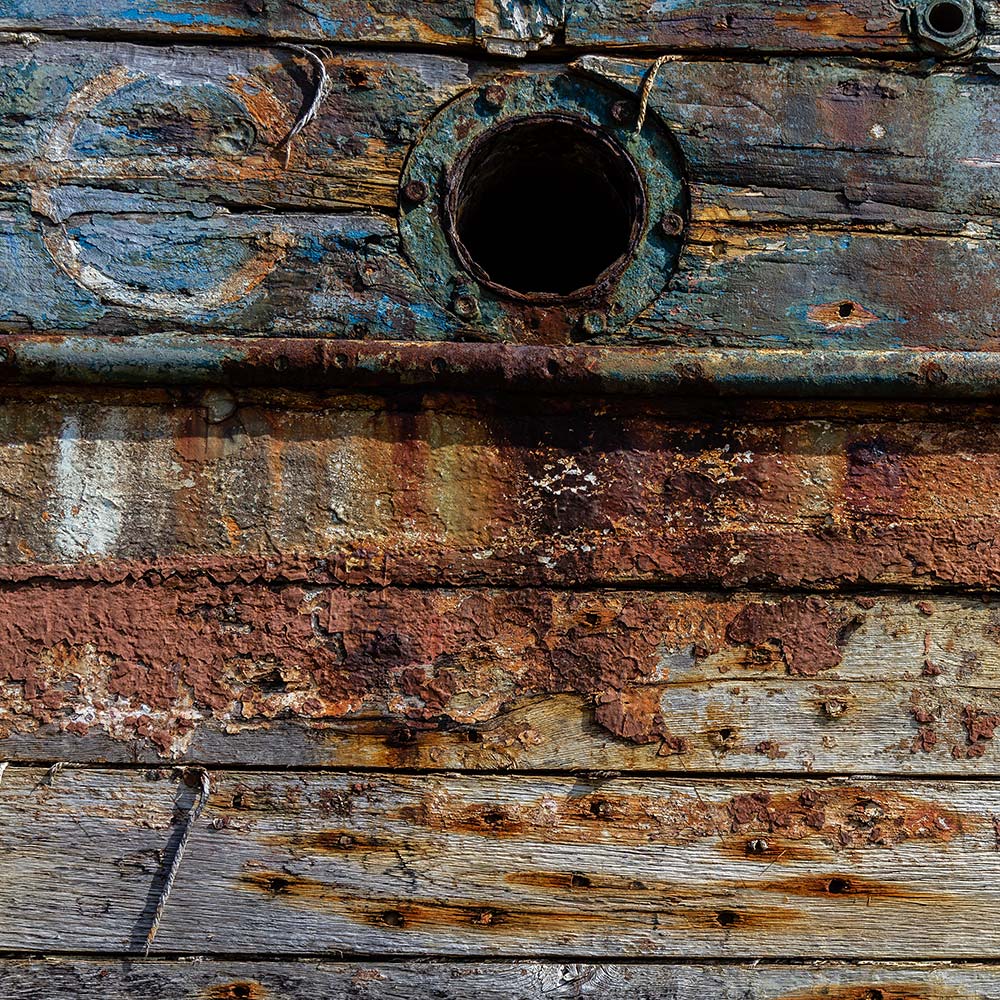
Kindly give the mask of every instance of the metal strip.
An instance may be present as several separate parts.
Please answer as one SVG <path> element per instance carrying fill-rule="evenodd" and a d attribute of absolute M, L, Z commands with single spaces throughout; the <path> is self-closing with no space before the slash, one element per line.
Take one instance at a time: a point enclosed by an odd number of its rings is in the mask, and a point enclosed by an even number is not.
<path fill-rule="evenodd" d="M 462 391 L 518 391 L 610 395 L 691 395 L 861 398 L 1000 399 L 1000 352 L 892 351 L 822 351 L 596 346 L 548 347 L 485 343 L 356 341 L 211 336 L 173 333 L 124 337 L 0 335 L 0 384 L 185 385 L 281 386 L 307 388 L 416 389 Z"/>

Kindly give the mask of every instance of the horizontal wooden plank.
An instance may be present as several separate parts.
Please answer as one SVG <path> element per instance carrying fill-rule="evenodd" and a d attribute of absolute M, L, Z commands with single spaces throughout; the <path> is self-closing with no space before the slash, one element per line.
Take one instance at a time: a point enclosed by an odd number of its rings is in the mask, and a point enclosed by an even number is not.
<path fill-rule="evenodd" d="M 125 0 L 5 0 L 0 7 L 0 30 L 19 32 L 34 30 L 136 34 L 160 34 L 172 37 L 217 35 L 227 39 L 246 37 L 263 37 L 363 43 L 386 42 L 401 44 L 444 45 L 471 43 L 473 35 L 473 6 L 471 0 L 422 0 L 417 4 L 396 0 L 301 0 L 295 3 L 282 3 L 271 0 L 144 0 L 139 4 Z"/>
<path fill-rule="evenodd" d="M 9 330 L 114 333 L 182 328 L 402 339 L 567 338 L 570 331 L 541 335 L 526 322 L 503 327 L 463 322 L 439 305 L 404 260 L 392 220 L 404 154 L 436 110 L 486 76 L 486 67 L 439 56 L 357 53 L 327 58 L 331 89 L 319 117 L 294 143 L 287 166 L 278 147 L 315 82 L 304 58 L 281 50 L 175 48 L 46 41 L 32 47 L 0 46 L 5 89 L 0 144 L 7 199 L 0 217 L 0 262 L 11 276 L 0 293 L 0 327 Z M 642 322 L 597 340 L 733 347 L 996 350 L 1000 293 L 993 216 L 1000 211 L 994 131 L 997 92 L 990 74 L 785 59 L 753 64 L 709 61 L 666 64 L 656 79 L 652 108 L 673 132 L 688 163 L 693 198 L 691 231 L 674 280 Z M 565 73 L 589 78 L 608 108 L 625 93 L 635 94 L 650 63 L 587 56 Z M 315 212 L 379 209 L 344 219 Z"/>
<path fill-rule="evenodd" d="M 1000 554 L 995 529 L 1000 493 L 994 411 L 910 411 L 894 420 L 851 404 L 794 407 L 765 423 L 751 423 L 740 411 L 687 418 L 625 401 L 582 412 L 578 399 L 517 396 L 497 401 L 459 396 L 354 396 L 287 399 L 265 390 L 256 396 L 210 395 L 165 407 L 133 406 L 113 392 L 40 406 L 28 396 L 0 406 L 0 476 L 6 530 L 0 536 L 0 575 L 8 580 L 41 578 L 118 579 L 147 572 L 202 571 L 223 579 L 291 579 L 320 583 L 540 585 L 663 584 L 787 587 L 863 585 L 994 588 L 1000 579 Z"/>
<path fill-rule="evenodd" d="M 139 7 L 117 0 L 102 5 L 93 0 L 8 0 L 0 9 L 0 30 L 20 31 L 35 30 L 157 35 L 311 39 L 329 44 L 384 42 L 459 47 L 475 42 L 495 54 L 521 56 L 540 48 L 659 47 L 700 50 L 784 52 L 829 52 L 884 55 L 912 54 L 920 50 L 900 7 L 885 0 L 875 5 L 857 0 L 781 0 L 763 5 L 744 0 L 729 3 L 722 13 L 710 0 L 694 0 L 680 7 L 635 0 L 622 3 L 582 0 L 565 4 L 520 0 L 436 0 L 416 5 L 399 2 L 376 3 L 371 0 L 309 0 L 291 5 L 265 0 L 148 0 Z M 989 53 L 1000 28 L 1000 17 L 995 0 L 979 0 L 980 55 Z"/>
<path fill-rule="evenodd" d="M 833 996 L 842 1000 L 875 1000 L 877 994 L 897 1000 L 989 1000 L 996 995 L 1000 971 L 993 965 L 812 963 L 804 965 L 733 964 L 675 965 L 654 963 L 637 965 L 601 965 L 572 962 L 386 962 L 172 961 L 157 960 L 116 962 L 106 959 L 0 960 L 0 994 L 11 1000 L 47 1000 L 54 992 L 65 997 L 99 995 L 107 1000 L 136 1000 L 140 997 L 168 996 L 177 1000 L 262 1000 L 273 995 L 292 1000 L 326 1000 L 331 997 L 361 996 L 389 1000 L 422 1000 L 429 994 L 442 1000 L 563 1000 L 598 994 L 608 1000 L 700 1000 L 708 994 L 721 1000 L 819 1000 Z"/>
<path fill-rule="evenodd" d="M 996 772 L 995 728 L 1000 724 L 1000 611 L 994 602 L 928 597 L 833 598 L 605 591 L 353 589 L 249 584 L 172 578 L 89 585 L 35 583 L 0 594 L 0 642 L 10 651 L 0 671 L 0 732 L 6 759 L 156 761 L 162 756 L 211 764 L 467 768 L 683 770 L 971 774 Z"/>
<path fill-rule="evenodd" d="M 1000 944 L 993 916 L 998 865 L 996 814 L 1000 787 L 992 783 L 740 782 L 478 776 L 214 772 L 208 806 L 196 823 L 153 946 L 155 953 L 416 954 L 499 956 L 578 955 L 672 957 L 996 957 Z M 197 792 L 152 772 L 65 769 L 54 776 L 41 769 L 8 767 L 0 791 L 0 908 L 2 949 L 120 952 L 145 939 L 169 851 Z"/>
<path fill-rule="evenodd" d="M 660 46 L 698 49 L 751 50 L 763 53 L 789 51 L 821 52 L 890 53 L 913 52 L 916 48 L 904 12 L 918 4 L 897 4 L 889 0 L 839 0 L 804 3 L 783 2 L 765 3 L 743 0 L 727 3 L 724 10 L 707 0 L 675 4 L 658 3 L 653 0 L 625 0 L 619 3 L 602 0 L 580 0 L 571 6 L 566 31 L 568 44 L 592 48 L 600 47 L 641 48 Z M 992 50 L 1000 24 L 1000 8 L 994 0 L 981 0 L 975 5 L 979 16 L 980 54 Z"/>

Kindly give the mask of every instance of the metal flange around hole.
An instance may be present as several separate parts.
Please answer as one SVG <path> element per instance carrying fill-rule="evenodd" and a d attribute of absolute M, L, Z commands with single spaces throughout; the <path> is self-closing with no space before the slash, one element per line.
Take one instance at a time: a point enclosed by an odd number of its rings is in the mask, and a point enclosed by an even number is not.
<path fill-rule="evenodd" d="M 440 110 L 408 156 L 400 183 L 400 232 L 405 254 L 431 296 L 467 326 L 469 337 L 527 343 L 564 343 L 576 340 L 612 339 L 663 291 L 676 267 L 690 215 L 682 158 L 673 138 L 650 117 L 640 134 L 621 111 L 621 92 L 565 71 L 542 70 L 504 77 L 470 90 Z"/>

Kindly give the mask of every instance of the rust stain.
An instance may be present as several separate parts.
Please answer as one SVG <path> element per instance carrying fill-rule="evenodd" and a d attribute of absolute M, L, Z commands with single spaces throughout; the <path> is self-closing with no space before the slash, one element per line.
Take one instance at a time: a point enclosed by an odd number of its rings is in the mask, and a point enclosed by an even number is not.
<path fill-rule="evenodd" d="M 414 825 L 444 832 L 477 834 L 491 838 L 542 838 L 549 842 L 584 843 L 609 835 L 617 844 L 693 843 L 703 839 L 720 839 L 728 844 L 736 836 L 744 846 L 747 838 L 775 835 L 784 842 L 816 841 L 829 850 L 891 847 L 913 841 L 948 842 L 976 826 L 981 820 L 909 795 L 883 789 L 853 787 L 774 793 L 766 791 L 740 794 L 715 802 L 703 796 L 676 793 L 668 799 L 633 794 L 615 795 L 611 785 L 584 796 L 544 798 L 530 802 L 472 803 L 438 793 L 397 809 L 399 818 Z"/>
<path fill-rule="evenodd" d="M 251 981 L 237 981 L 229 983 L 222 984 L 209 988 L 204 994 L 205 1000 L 263 1000 L 268 996 L 267 992 L 259 983 Z"/>

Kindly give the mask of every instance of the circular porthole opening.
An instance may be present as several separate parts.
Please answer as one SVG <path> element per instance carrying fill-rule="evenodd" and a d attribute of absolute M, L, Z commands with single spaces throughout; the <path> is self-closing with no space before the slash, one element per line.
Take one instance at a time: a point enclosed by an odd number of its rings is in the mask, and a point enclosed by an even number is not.
<path fill-rule="evenodd" d="M 511 120 L 481 135 L 463 155 L 450 175 L 445 210 L 449 236 L 462 263 L 479 279 L 506 296 L 542 302 L 581 298 L 620 274 L 635 249 L 645 222 L 645 193 L 637 168 L 625 150 L 597 127 L 572 116 L 538 115 Z"/>
<path fill-rule="evenodd" d="M 957 34 L 965 27 L 966 13 L 960 4 L 946 0 L 946 2 L 940 2 L 932 4 L 927 13 L 927 20 L 930 27 L 934 32 L 942 36 L 949 36 Z"/>

